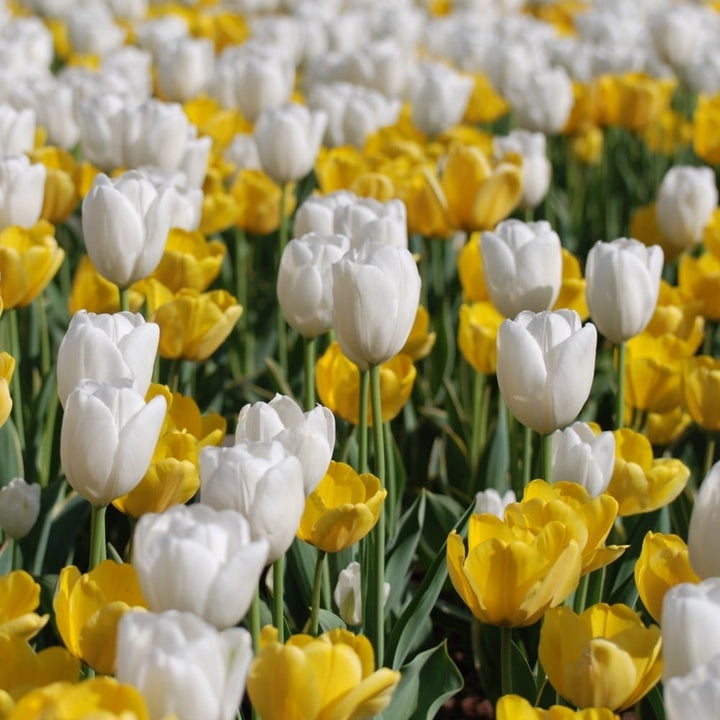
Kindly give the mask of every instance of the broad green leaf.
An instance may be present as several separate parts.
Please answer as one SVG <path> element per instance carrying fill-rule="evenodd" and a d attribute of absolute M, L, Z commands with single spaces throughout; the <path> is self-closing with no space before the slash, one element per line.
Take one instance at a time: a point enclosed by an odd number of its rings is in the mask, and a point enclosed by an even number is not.
<path fill-rule="evenodd" d="M 11 416 L 0 429 L 0 457 L 2 461 L 0 464 L 0 488 L 6 485 L 15 477 L 25 477 L 24 467 L 20 440 L 15 426 Z"/>
<path fill-rule="evenodd" d="M 341 617 L 330 611 L 320 608 L 318 616 L 318 622 L 321 633 L 337 628 L 341 628 L 346 629 L 346 624 Z"/>

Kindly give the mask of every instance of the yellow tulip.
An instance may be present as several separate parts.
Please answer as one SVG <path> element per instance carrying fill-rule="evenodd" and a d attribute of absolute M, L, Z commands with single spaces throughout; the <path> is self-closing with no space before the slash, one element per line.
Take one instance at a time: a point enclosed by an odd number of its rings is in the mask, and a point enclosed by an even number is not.
<path fill-rule="evenodd" d="M 82 575 L 76 566 L 66 566 L 61 570 L 53 603 L 58 631 L 65 645 L 70 652 L 100 673 L 109 674 L 114 673 L 117 628 L 122 615 L 132 608 L 147 608 L 147 603 L 142 593 L 136 573 L 131 564 L 118 564 L 111 560 L 105 560 L 90 572 Z"/>
<path fill-rule="evenodd" d="M 499 326 L 506 319 L 497 310 L 490 301 L 461 305 L 459 315 L 458 337 L 457 341 L 459 350 L 464 358 L 477 372 L 485 374 L 495 374 L 497 365 L 497 337 Z"/>
<path fill-rule="evenodd" d="M 553 309 L 569 308 L 576 311 L 582 321 L 587 320 L 590 315 L 586 300 L 585 290 L 586 282 L 582 275 L 578 259 L 566 248 L 562 248 L 562 282 L 559 294 Z"/>
<path fill-rule="evenodd" d="M 705 162 L 711 165 L 720 164 L 720 96 L 709 97 L 702 94 L 698 97 L 698 101 L 693 120 L 693 149 L 696 155 Z"/>
<path fill-rule="evenodd" d="M 218 290 L 200 293 L 196 290 L 185 288 L 174 295 L 159 282 L 150 280 L 147 284 L 147 300 L 150 319 L 160 326 L 159 354 L 166 359 L 175 359 L 179 358 L 198 361 L 206 360 L 229 335 L 244 310 L 226 290 Z"/>
<path fill-rule="evenodd" d="M 216 234 L 235 225 L 241 213 L 241 208 L 237 201 L 225 188 L 220 179 L 212 179 L 209 172 L 205 184 L 202 205 L 202 212 L 199 230 L 205 236 Z"/>
<path fill-rule="evenodd" d="M 463 291 L 463 302 L 480 302 L 489 301 L 489 293 L 485 282 L 479 238 L 479 233 L 473 233 L 458 254 L 457 260 L 458 274 Z"/>
<path fill-rule="evenodd" d="M 107 313 L 120 312 L 120 298 L 118 286 L 107 280 L 97 272 L 87 255 L 82 255 L 74 276 L 68 305 L 71 315 L 85 308 L 88 312 L 101 313 Z M 137 291 L 137 287 L 142 287 L 142 283 L 138 283 L 130 287 L 130 308 L 132 312 L 137 312 L 141 309 L 143 302 L 143 296 Z"/>
<path fill-rule="evenodd" d="M 220 446 L 225 438 L 227 427 L 227 421 L 218 413 L 212 413 L 201 414 L 199 407 L 193 398 L 176 392 L 171 393 L 166 386 L 152 384 L 146 397 L 148 401 L 157 394 L 161 394 L 166 398 L 167 408 L 166 422 L 163 428 L 163 432 L 170 432 L 174 431 L 190 434 L 197 442 L 198 451 L 208 445 Z"/>
<path fill-rule="evenodd" d="M 597 99 L 597 87 L 595 83 L 582 83 L 574 80 L 573 84 L 574 104 L 569 117 L 562 132 L 567 135 L 574 135 L 576 139 L 591 134 L 599 133 L 600 139 L 600 148 L 602 148 L 602 132 L 596 127 L 599 119 L 599 115 Z M 572 148 L 574 153 L 576 148 Z"/>
<path fill-rule="evenodd" d="M 600 163 L 603 154 L 604 144 L 604 135 L 598 127 L 590 126 L 578 131 L 573 137 L 571 143 L 571 150 L 574 157 L 578 160 L 586 165 L 596 165 Z"/>
<path fill-rule="evenodd" d="M 150 720 L 145 701 L 139 691 L 132 686 L 118 683 L 115 679 L 107 677 L 97 677 L 75 684 L 58 682 L 33 690 L 19 701 L 7 720 L 35 720 L 72 718 L 77 720 Z"/>
<path fill-rule="evenodd" d="M 387 707 L 400 680 L 400 673 L 386 668 L 374 669 L 374 653 L 368 638 L 339 629 L 325 633 L 316 638 L 306 635 L 293 635 L 284 646 L 277 641 L 277 630 L 267 627 L 262 630 L 261 650 L 252 662 L 247 681 L 247 690 L 253 705 L 263 720 L 363 720 L 374 717 Z"/>
<path fill-rule="evenodd" d="M 252 128 L 237 110 L 222 107 L 218 101 L 206 95 L 202 95 L 183 103 L 183 109 L 191 123 L 197 127 L 198 136 L 206 135 L 212 138 L 213 144 L 212 150 L 213 154 L 222 152 L 231 142 L 236 134 L 251 132 Z"/>
<path fill-rule="evenodd" d="M 652 123 L 643 129 L 641 133 L 642 140 L 653 153 L 665 155 L 671 157 L 691 144 L 693 137 L 693 125 L 680 113 L 675 112 L 670 107 L 661 112 L 660 116 Z"/>
<path fill-rule="evenodd" d="M 0 232 L 0 291 L 5 309 L 26 306 L 40 294 L 54 277 L 65 257 L 64 249 L 60 248 L 54 236 L 54 227 L 46 221 L 41 220 L 32 228 L 26 229 L 15 226 L 8 227 Z"/>
<path fill-rule="evenodd" d="M 704 355 L 686 359 L 683 366 L 683 395 L 686 409 L 695 423 L 706 430 L 713 431 L 720 430 L 720 360 Z"/>
<path fill-rule="evenodd" d="M 679 406 L 667 413 L 662 414 L 654 413 L 649 413 L 646 418 L 644 430 L 646 436 L 652 445 L 657 446 L 669 445 L 678 439 L 692 423 L 692 419 L 682 406 Z"/>
<path fill-rule="evenodd" d="M 0 634 L 25 640 L 31 639 L 44 627 L 49 619 L 48 615 L 41 616 L 34 612 L 40 603 L 40 585 L 34 581 L 28 573 L 22 570 L 16 570 L 0 578 Z"/>
<path fill-rule="evenodd" d="M 343 189 L 351 188 L 358 179 L 368 173 L 371 169 L 367 159 L 357 148 L 350 146 L 343 146 L 330 149 L 321 148 L 315 163 L 315 172 L 321 192 L 327 194 Z"/>
<path fill-rule="evenodd" d="M 662 234 L 656 215 L 656 203 L 638 207 L 631 216 L 630 225 L 630 235 L 640 241 L 647 246 L 660 245 L 663 250 L 666 263 L 671 261 L 680 254 L 682 248 L 677 245 L 669 243 Z"/>
<path fill-rule="evenodd" d="M 159 281 L 172 291 L 177 293 L 183 288 L 192 288 L 202 293 L 217 277 L 227 250 L 225 244 L 216 240 L 209 241 L 199 232 L 190 232 L 175 228 L 170 231 L 164 253 L 158 266 L 151 276 Z"/>
<path fill-rule="evenodd" d="M 672 286 L 661 280 L 660 291 L 657 305 L 650 321 L 644 331 L 655 337 L 670 334 L 683 342 L 685 354 L 688 358 L 696 353 L 703 341 L 705 324 L 703 316 L 699 314 L 701 310 L 701 305 L 699 301 L 695 300 L 681 288 Z"/>
<path fill-rule="evenodd" d="M 599 110 L 601 119 L 604 124 L 622 127 L 628 130 L 639 131 L 654 123 L 669 106 L 677 83 L 675 78 L 654 78 L 644 73 L 632 72 L 621 75 L 603 75 L 596 81 Z"/>
<path fill-rule="evenodd" d="M 505 115 L 511 110 L 508 103 L 495 89 L 487 76 L 481 73 L 474 73 L 472 76 L 474 84 L 464 115 L 463 122 L 472 125 L 495 122 Z"/>
<path fill-rule="evenodd" d="M 640 700 L 660 679 L 662 671 L 660 627 L 655 626 L 645 627 L 636 612 L 624 605 L 609 605 L 602 603 L 591 607 L 578 616 L 568 607 L 553 608 L 547 612 L 541 630 L 538 651 L 540 660 L 550 682 L 558 693 L 580 708 L 604 707 L 614 710 L 623 710 Z"/>
<path fill-rule="evenodd" d="M 419 305 L 417 310 L 416 317 L 407 340 L 401 351 L 402 354 L 409 355 L 415 363 L 416 362 L 426 357 L 430 352 L 436 341 L 436 332 L 429 332 L 429 315 L 427 309 Z"/>
<path fill-rule="evenodd" d="M 383 172 L 368 172 L 358 175 L 352 182 L 349 187 L 350 191 L 361 197 L 366 197 L 373 198 L 383 203 L 387 202 L 397 197 L 397 192 L 393 179 Z"/>
<path fill-rule="evenodd" d="M 9 417 L 13 406 L 13 401 L 10 392 L 10 385 L 15 368 L 15 359 L 5 351 L 0 352 L 0 427 L 2 427 Z"/>
<path fill-rule="evenodd" d="M 359 395 L 360 373 L 358 367 L 343 354 L 336 340 L 327 349 L 317 362 L 315 371 L 317 392 L 322 403 L 346 421 L 356 425 L 359 421 Z M 380 380 L 383 423 L 391 420 L 397 416 L 410 397 L 417 372 L 409 355 L 399 354 L 380 365 Z M 372 414 L 368 403 L 368 425 L 372 427 Z"/>
<path fill-rule="evenodd" d="M 516 695 L 505 695 L 499 699 L 496 708 L 496 720 L 619 720 L 619 717 L 607 708 L 591 708 L 576 710 L 560 705 L 555 705 L 546 710 L 535 707 L 526 699 Z"/>
<path fill-rule="evenodd" d="M 244 42 L 250 34 L 250 27 L 242 14 L 235 12 L 222 11 L 211 7 L 214 3 L 207 3 L 208 8 L 204 11 L 189 13 L 188 22 L 193 36 L 212 40 L 215 46 L 216 55 L 229 45 L 238 45 Z M 161 3 L 160 8 L 168 6 Z"/>
<path fill-rule="evenodd" d="M 617 500 L 619 505 L 618 515 L 625 516 L 650 512 L 672 502 L 683 490 L 690 476 L 690 470 L 681 461 L 674 458 L 664 458 L 654 459 L 650 441 L 643 435 L 627 428 L 614 431 L 616 443 L 616 459 L 612 477 L 606 492 Z"/>
<path fill-rule="evenodd" d="M 76 208 L 80 197 L 78 188 L 81 177 L 81 169 L 77 162 L 67 150 L 58 147 L 44 146 L 34 150 L 29 154 L 32 162 L 39 162 L 45 165 L 47 172 L 45 186 L 43 207 L 41 213 L 42 218 L 54 224 L 59 224 L 67 220 Z"/>
<path fill-rule="evenodd" d="M 455 227 L 469 231 L 493 228 L 499 222 L 509 216 L 519 203 L 522 196 L 522 170 L 516 165 L 509 163 L 502 163 L 493 168 L 484 153 L 474 146 L 456 146 L 451 148 L 444 167 L 441 183 L 448 205 L 450 218 Z"/>
<path fill-rule="evenodd" d="M 331 461 L 328 471 L 313 492 L 308 496 L 297 534 L 300 539 L 326 552 L 337 552 L 352 546 L 368 534 L 377 523 L 387 492 L 381 486 L 378 478 L 368 473 L 358 474 L 348 464 Z"/>
<path fill-rule="evenodd" d="M 476 618 L 485 623 L 509 627 L 520 627 L 532 625 L 550 608 L 562 603 L 577 587 L 581 570 L 581 550 L 572 532 L 566 524 L 568 512 L 558 512 L 540 528 L 537 534 L 527 532 L 517 523 L 511 525 L 490 514 L 470 516 L 467 553 L 462 539 L 454 530 L 447 539 L 447 561 L 450 578 L 455 589 Z M 564 503 L 555 503 L 550 513 L 560 506 Z M 524 512 L 522 505 L 517 503 L 520 514 Z"/>
<path fill-rule="evenodd" d="M 712 214 L 703 232 L 703 243 L 706 249 L 720 259 L 720 208 L 717 208 Z"/>
<path fill-rule="evenodd" d="M 699 583 L 700 579 L 690 565 L 688 547 L 684 540 L 678 536 L 672 534 L 654 533 L 650 531 L 645 536 L 640 554 L 634 568 L 634 576 L 639 595 L 645 607 L 656 622 L 661 623 L 662 604 L 665 593 L 671 588 L 681 583 Z"/>
<path fill-rule="evenodd" d="M 447 201 L 441 188 L 434 167 L 428 163 L 416 165 L 409 171 L 393 178 L 397 189 L 397 196 L 406 204 L 408 228 L 409 233 L 418 233 L 428 238 L 444 238 L 450 235 L 452 229 L 449 221 Z"/>
<path fill-rule="evenodd" d="M 678 285 L 689 297 L 699 302 L 701 308 L 700 312 L 709 320 L 716 321 L 720 320 L 720 259 L 714 253 L 706 252 L 696 258 L 684 253 L 680 258 L 678 270 Z"/>
<path fill-rule="evenodd" d="M 251 233 L 263 235 L 276 231 L 280 225 L 280 213 L 281 187 L 261 170 L 247 169 L 242 169 L 237 175 L 230 189 L 230 193 L 237 203 L 239 210 L 239 216 L 235 224 Z M 291 186 L 286 193 L 285 215 L 290 216 L 294 210 L 295 196 Z"/>
<path fill-rule="evenodd" d="M 22 697 L 32 690 L 56 682 L 65 682 L 72 683 L 77 681 L 80 673 L 80 662 L 63 647 L 50 647 L 36 653 L 27 641 L 16 637 L 0 634 L 0 717 L 5 717 L 7 713 L 3 713 L 3 707 L 7 706 L 11 707 Z"/>

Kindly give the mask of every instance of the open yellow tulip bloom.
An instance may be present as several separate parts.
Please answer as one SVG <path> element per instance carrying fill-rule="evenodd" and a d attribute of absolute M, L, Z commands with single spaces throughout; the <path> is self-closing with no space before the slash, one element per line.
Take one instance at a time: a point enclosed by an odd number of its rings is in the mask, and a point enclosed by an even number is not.
<path fill-rule="evenodd" d="M 0 578 L 0 634 L 25 640 L 31 639 L 45 626 L 48 620 L 48 615 L 41 616 L 34 612 L 40 601 L 40 585 L 34 581 L 28 573 L 22 570 L 16 570 Z"/>
<path fill-rule="evenodd" d="M 339 629 L 325 633 L 316 638 L 306 635 L 293 635 L 284 646 L 277 641 L 277 630 L 267 627 L 262 630 L 261 649 L 251 665 L 247 682 L 247 688 L 252 704 L 264 720 L 362 720 L 373 717 L 386 708 L 400 679 L 400 673 L 386 668 L 374 671 L 374 660 L 372 646 L 367 638 Z"/>
<path fill-rule="evenodd" d="M 606 492 L 617 500 L 619 505 L 618 515 L 625 516 L 650 512 L 670 503 L 682 492 L 690 476 L 690 469 L 680 461 L 674 458 L 662 458 L 654 459 L 650 441 L 643 435 L 627 428 L 614 431 L 616 442 L 616 458 L 612 477 Z"/>
<path fill-rule="evenodd" d="M 533 707 L 529 701 L 522 697 L 515 695 L 505 695 L 499 699 L 496 708 L 496 720 L 618 720 L 618 716 L 606 708 L 589 708 L 576 711 L 568 707 L 557 705 L 551 707 L 547 710 Z"/>
<path fill-rule="evenodd" d="M 540 633 L 539 658 L 550 682 L 561 695 L 580 708 L 605 707 L 614 710 L 623 710 L 640 700 L 660 679 L 662 672 L 660 627 L 655 626 L 645 627 L 636 612 L 624 605 L 608 605 L 600 602 L 578 616 L 569 607 L 559 607 L 547 611 Z"/>
<path fill-rule="evenodd" d="M 240 214 L 236 222 L 238 226 L 252 233 L 262 235 L 273 232 L 279 228 L 281 219 L 280 213 L 281 187 L 261 170 L 243 169 L 238 174 L 229 192 L 236 201 Z M 285 215 L 290 215 L 294 209 L 295 201 L 294 193 L 291 185 L 286 195 Z"/>
<path fill-rule="evenodd" d="M 147 608 L 147 603 L 142 593 L 134 568 L 129 563 L 119 564 L 107 559 L 87 574 L 81 575 L 77 567 L 68 565 L 61 570 L 53 604 L 58 630 L 68 650 L 100 673 L 109 674 L 114 672 L 117 628 L 120 618 L 131 608 Z"/>
<path fill-rule="evenodd" d="M 495 374 L 497 365 L 497 338 L 498 330 L 504 318 L 490 301 L 461 305 L 459 314 L 458 347 L 463 357 L 477 372 L 485 374 Z"/>
<path fill-rule="evenodd" d="M 328 471 L 313 492 L 308 496 L 298 531 L 299 538 L 326 552 L 337 552 L 351 546 L 363 538 L 377 523 L 387 491 L 382 489 L 378 478 L 368 473 L 359 475 L 348 464 L 331 461 Z"/>
<path fill-rule="evenodd" d="M 648 532 L 644 539 L 641 552 L 635 565 L 634 576 L 639 595 L 645 607 L 656 622 L 661 623 L 662 603 L 666 592 L 671 588 L 681 583 L 697 583 L 701 580 L 690 565 L 688 547 L 684 540 L 677 535 Z"/>

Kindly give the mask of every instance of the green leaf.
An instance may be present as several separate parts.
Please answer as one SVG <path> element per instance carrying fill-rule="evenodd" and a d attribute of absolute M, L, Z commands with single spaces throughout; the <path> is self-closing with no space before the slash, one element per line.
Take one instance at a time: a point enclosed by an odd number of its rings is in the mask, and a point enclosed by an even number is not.
<path fill-rule="evenodd" d="M 285 598 L 290 614 L 300 628 L 304 623 L 309 614 L 309 610 L 311 603 L 314 571 L 317 552 L 315 548 L 296 537 L 286 555 Z"/>
<path fill-rule="evenodd" d="M 321 632 L 326 632 L 333 629 L 338 628 L 346 629 L 346 625 L 342 618 L 328 610 L 320 608 L 318 616 L 318 622 Z"/>
<path fill-rule="evenodd" d="M 390 720 L 431 720 L 446 701 L 458 692 L 463 686 L 463 677 L 447 652 L 446 642 L 444 641 L 436 647 L 419 654 L 409 663 L 401 667 L 402 678 L 393 695 L 392 701 L 381 717 Z"/>
<path fill-rule="evenodd" d="M 533 672 L 523 652 L 514 640 L 511 645 L 510 661 L 511 665 L 512 687 L 513 693 L 520 695 L 534 704 L 538 690 Z"/>
<path fill-rule="evenodd" d="M 2 458 L 2 463 L 0 463 L 0 488 L 6 485 L 15 477 L 25 477 L 24 467 L 20 439 L 11 416 L 0 429 L 0 458 Z"/>
<path fill-rule="evenodd" d="M 433 556 L 439 548 L 444 547 L 447 536 L 454 526 L 457 519 L 463 512 L 463 508 L 460 503 L 448 495 L 424 491 L 427 506 L 422 535 L 422 542 L 424 551 L 428 549 Z"/>
<path fill-rule="evenodd" d="M 503 493 L 508 487 L 507 478 L 510 465 L 510 448 L 506 404 L 499 399 L 497 417 L 495 424 L 490 432 L 488 441 L 481 457 L 479 474 L 480 480 L 477 486 L 481 489 L 494 488 Z"/>
<path fill-rule="evenodd" d="M 665 720 L 665 709 L 661 690 L 659 685 L 656 685 L 646 696 L 644 699 L 651 707 L 654 714 L 655 720 Z M 645 717 L 644 712 L 642 717 Z"/>

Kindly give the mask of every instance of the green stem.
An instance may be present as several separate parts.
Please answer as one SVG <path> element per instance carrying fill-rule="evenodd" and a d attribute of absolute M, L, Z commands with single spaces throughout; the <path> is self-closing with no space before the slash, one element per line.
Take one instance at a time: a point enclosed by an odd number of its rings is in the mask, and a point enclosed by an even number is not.
<path fill-rule="evenodd" d="M 577 588 L 575 592 L 574 603 L 574 610 L 576 614 L 580 614 L 585 610 L 588 590 L 588 575 L 586 574 L 581 577 Z"/>
<path fill-rule="evenodd" d="M 10 541 L 12 544 L 12 570 L 18 570 L 22 569 L 22 558 L 20 548 L 19 539 L 11 539 Z"/>
<path fill-rule="evenodd" d="M 601 602 L 603 596 L 606 572 L 605 574 L 605 567 L 595 570 L 590 574 L 589 578 L 586 602 L 586 607 L 590 607 L 600 602 Z"/>
<path fill-rule="evenodd" d="M 388 509 L 386 514 L 387 522 L 386 530 L 389 537 L 394 537 L 396 519 L 398 514 L 398 509 L 397 505 L 398 499 L 397 480 L 393 447 L 392 429 L 390 421 L 383 422 L 384 446 L 386 458 L 386 487 L 388 491 L 388 496 L 389 502 Z"/>
<path fill-rule="evenodd" d="M 310 412 L 315 406 L 315 364 L 317 341 L 316 337 L 304 338 L 304 363 L 305 379 L 304 386 L 305 410 Z"/>
<path fill-rule="evenodd" d="M 477 481 L 477 472 L 479 464 L 481 452 L 484 444 L 487 427 L 483 422 L 485 399 L 485 389 L 487 385 L 487 377 L 484 373 L 475 372 L 473 380 L 473 396 L 471 428 L 470 457 L 470 474 L 469 495 L 474 495 Z"/>
<path fill-rule="evenodd" d="M 20 373 L 20 369 L 22 361 L 22 350 L 21 352 L 17 314 L 19 309 L 15 308 L 7 312 L 9 326 L 11 355 L 15 360 L 15 369 L 12 376 L 11 385 L 13 405 L 12 412 L 22 450 L 24 451 L 26 447 L 25 431 L 24 427 L 23 410 L 22 387 Z"/>
<path fill-rule="evenodd" d="M 120 312 L 130 311 L 130 291 L 129 287 L 119 288 L 120 300 Z"/>
<path fill-rule="evenodd" d="M 273 562 L 273 622 L 278 631 L 278 641 L 284 644 L 284 555 Z"/>
<path fill-rule="evenodd" d="M 372 611 L 369 636 L 375 650 L 377 668 L 382 666 L 384 654 L 384 605 L 383 591 L 385 575 L 385 511 L 381 508 L 378 521 L 373 532 L 374 536 L 374 551 L 372 596 L 370 606 Z M 376 475 L 380 481 L 381 488 L 385 488 L 385 459 L 382 414 L 380 379 L 380 365 L 375 365 L 369 370 L 372 398 L 372 404 Z"/>
<path fill-rule="evenodd" d="M 706 448 L 704 462 L 704 472 L 703 477 L 707 476 L 714 463 L 715 450 L 716 444 L 716 434 L 708 432 L 707 437 Z"/>
<path fill-rule="evenodd" d="M 287 336 L 287 326 L 278 302 L 277 307 L 277 333 L 278 355 L 278 363 L 286 380 L 288 377 L 288 359 Z M 285 214 L 287 194 L 287 184 L 284 183 L 281 188 L 280 207 L 280 217 L 278 239 L 278 251 L 275 276 L 277 277 L 277 272 L 283 252 L 287 243 L 287 236 L 288 230 L 286 222 Z"/>
<path fill-rule="evenodd" d="M 553 479 L 552 464 L 552 448 L 553 444 L 552 433 L 548 433 L 543 437 L 542 444 L 543 468 L 543 479 L 548 483 L 552 483 Z"/>
<path fill-rule="evenodd" d="M 527 426 L 523 426 L 523 466 L 522 471 L 523 485 L 523 489 L 529 484 L 532 478 L 532 444 L 533 434 L 531 429 Z"/>
<path fill-rule="evenodd" d="M 243 349 L 243 355 L 242 372 L 247 375 L 251 375 L 250 360 L 248 354 L 250 325 L 249 327 L 248 296 L 249 250 L 247 236 L 243 228 L 235 227 L 235 266 L 234 270 L 235 280 L 235 293 L 238 304 L 244 309 L 236 329 Z"/>
<path fill-rule="evenodd" d="M 318 631 L 320 601 L 324 563 L 327 552 L 317 549 L 316 561 L 314 575 L 312 597 L 311 613 L 309 634 L 317 637 Z"/>
<path fill-rule="evenodd" d="M 358 441 L 359 451 L 359 467 L 360 473 L 368 473 L 368 402 L 370 378 L 369 371 L 361 371 L 360 376 L 359 399 L 359 437 Z"/>
<path fill-rule="evenodd" d="M 512 642 L 512 628 L 506 627 L 501 627 L 501 688 L 503 696 L 504 695 L 513 693 L 511 654 Z"/>
<path fill-rule="evenodd" d="M 259 652 L 260 646 L 261 618 L 260 620 L 260 602 L 259 585 L 255 590 L 252 600 L 248 618 L 249 629 L 252 637 L 253 649 L 255 656 Z"/>
<path fill-rule="evenodd" d="M 324 563 L 323 566 L 321 594 L 321 598 L 322 606 L 326 608 L 330 608 L 332 595 L 330 581 L 330 572 L 328 563 Z"/>
<path fill-rule="evenodd" d="M 511 412 L 507 412 L 508 434 L 510 453 L 510 486 L 519 500 L 522 496 L 523 489 L 522 485 L 521 467 L 518 461 L 518 438 L 519 426 L 517 421 L 514 417 Z M 504 403 L 501 397 L 500 402 Z"/>
<path fill-rule="evenodd" d="M 91 511 L 91 540 L 90 559 L 89 570 L 93 569 L 106 559 L 106 538 L 105 521 L 107 506 L 92 506 Z"/>
<path fill-rule="evenodd" d="M 45 377 L 49 374 L 51 366 L 49 329 L 48 324 L 44 293 L 35 300 L 36 307 L 38 312 L 40 325 L 40 342 L 41 370 L 42 376 Z"/>
<path fill-rule="evenodd" d="M 618 343 L 617 368 L 617 382 L 616 415 L 616 429 L 621 429 L 624 425 L 625 391 L 625 376 L 626 354 L 626 342 Z"/>

